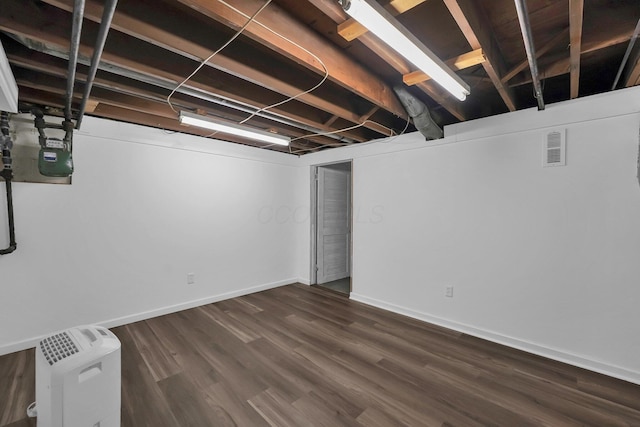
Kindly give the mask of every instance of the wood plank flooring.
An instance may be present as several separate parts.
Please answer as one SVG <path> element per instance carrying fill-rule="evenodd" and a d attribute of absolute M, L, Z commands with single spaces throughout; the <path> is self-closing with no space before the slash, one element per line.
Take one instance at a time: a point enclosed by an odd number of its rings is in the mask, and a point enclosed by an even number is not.
<path fill-rule="evenodd" d="M 640 426 L 640 386 L 579 369 L 354 302 L 337 294 L 296 284 L 127 325 L 113 330 L 122 342 L 122 427 L 161 426 L 463 426 Z M 34 399 L 34 350 L 29 350 L 0 357 L 0 426 L 35 426 L 35 421 L 26 419 L 25 409 Z"/>

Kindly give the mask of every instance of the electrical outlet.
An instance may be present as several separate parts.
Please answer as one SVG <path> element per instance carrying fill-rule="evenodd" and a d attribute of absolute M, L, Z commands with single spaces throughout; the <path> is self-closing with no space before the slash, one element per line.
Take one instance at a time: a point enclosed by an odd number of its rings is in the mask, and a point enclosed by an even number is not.
<path fill-rule="evenodd" d="M 451 286 L 447 286 L 449 287 L 446 287 L 445 294 L 446 297 L 453 297 L 453 289 L 455 289 Z"/>
<path fill-rule="evenodd" d="M 195 284 L 195 273 L 188 273 L 187 276 L 187 284 Z"/>

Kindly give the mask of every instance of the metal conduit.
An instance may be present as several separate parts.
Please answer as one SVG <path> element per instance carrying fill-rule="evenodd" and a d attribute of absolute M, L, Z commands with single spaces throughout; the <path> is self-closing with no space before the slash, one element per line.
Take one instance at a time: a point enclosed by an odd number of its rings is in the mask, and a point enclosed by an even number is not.
<path fill-rule="evenodd" d="M 515 0 L 516 7 L 524 43 L 533 83 L 536 97 L 538 104 L 538 110 L 544 110 L 545 108 L 539 75 L 534 45 L 531 30 L 529 16 L 526 4 L 526 0 Z"/>
<path fill-rule="evenodd" d="M 615 90 L 624 69 L 626 65 L 635 43 L 640 33 L 640 19 L 639 19 L 629 43 L 624 55 L 613 84 L 611 90 Z"/>
<path fill-rule="evenodd" d="M 73 17 L 72 32 L 69 55 L 69 61 L 66 93 L 65 112 L 65 119 L 69 122 L 71 119 L 71 109 L 75 79 L 76 69 L 78 60 L 80 40 L 82 27 L 85 3 L 85 0 L 75 0 Z"/>
<path fill-rule="evenodd" d="M 77 118 L 76 125 L 76 129 L 80 129 L 86 106 L 95 78 L 104 48 L 112 20 L 114 15 L 118 0 L 107 0 L 103 10 L 103 14 L 91 62 L 91 66 L 85 84 L 84 92 Z"/>

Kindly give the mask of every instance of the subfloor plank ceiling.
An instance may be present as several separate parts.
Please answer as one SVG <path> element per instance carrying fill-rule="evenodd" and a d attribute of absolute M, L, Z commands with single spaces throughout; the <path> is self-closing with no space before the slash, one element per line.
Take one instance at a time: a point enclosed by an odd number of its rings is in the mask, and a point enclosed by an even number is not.
<path fill-rule="evenodd" d="M 416 130 L 392 88 L 400 85 L 425 104 L 438 126 L 538 106 L 514 0 L 377 0 L 405 27 L 464 80 L 472 90 L 466 101 L 459 101 L 347 16 L 337 0 L 273 0 L 250 20 L 269 0 L 119 0 L 86 110 L 88 115 L 210 137 L 212 132 L 179 124 L 178 111 L 187 111 L 238 123 L 251 116 L 246 125 L 292 137 L 291 147 L 271 146 L 219 133 L 211 137 L 296 154 L 303 154 Z M 612 90 L 618 74 L 617 89 L 640 84 L 640 42 L 630 49 L 640 17 L 640 0 L 526 0 L 543 98 L 547 104 Z M 19 109 L 26 112 L 37 106 L 52 115 L 64 115 L 74 0 L 1 0 L 0 38 L 19 87 Z M 86 0 L 72 110 L 77 115 L 102 17 L 105 0 Z M 184 82 L 201 63 L 205 66 Z"/>

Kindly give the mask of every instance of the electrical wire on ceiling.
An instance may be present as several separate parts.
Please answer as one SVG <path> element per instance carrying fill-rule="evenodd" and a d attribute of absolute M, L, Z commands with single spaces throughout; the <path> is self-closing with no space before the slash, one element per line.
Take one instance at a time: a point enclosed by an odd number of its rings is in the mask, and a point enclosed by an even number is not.
<path fill-rule="evenodd" d="M 368 123 L 376 124 L 386 128 L 386 129 L 390 131 L 390 135 L 388 136 L 393 136 L 394 130 L 369 120 L 366 120 L 363 122 L 355 125 L 340 129 L 332 131 L 318 133 L 305 135 L 300 137 L 294 138 L 290 141 L 292 142 L 310 137 L 317 136 L 324 136 L 343 132 L 356 129 L 361 127 Z"/>
<path fill-rule="evenodd" d="M 320 82 L 311 88 L 301 92 L 284 100 L 262 108 L 258 110 L 242 121 L 238 124 L 243 124 L 245 123 L 256 115 L 266 110 L 276 107 L 307 94 L 318 88 L 328 79 L 329 75 L 328 69 L 322 60 L 316 55 L 307 49 L 265 25 L 255 19 L 257 13 L 251 17 L 223 0 L 219 0 L 219 2 L 239 14 L 265 29 L 295 47 L 303 51 L 311 56 L 322 66 L 324 75 Z"/>
<path fill-rule="evenodd" d="M 237 124 L 244 124 L 257 115 L 269 109 L 277 107 L 307 94 L 315 90 L 325 83 L 329 76 L 329 72 L 327 67 L 323 61 L 315 54 L 302 46 L 256 20 L 256 18 L 273 0 L 267 0 L 252 16 L 245 13 L 223 0 L 217 0 L 222 4 L 246 18 L 247 22 L 225 43 L 208 57 L 202 61 L 196 69 L 173 89 L 167 98 L 167 102 L 173 112 L 178 113 L 171 102 L 172 96 L 212 59 L 241 35 L 244 31 L 251 23 L 255 23 L 295 47 L 303 51 L 313 57 L 322 66 L 324 75 L 320 81 L 312 87 L 295 95 L 273 104 L 258 109 Z M 310 134 L 296 138 L 291 140 L 294 141 L 314 136 L 326 136 L 340 133 L 358 128 L 370 123 L 389 129 L 391 137 L 394 133 L 393 130 L 379 123 L 370 120 L 366 120 L 361 123 L 356 125 L 332 131 Z M 219 132 L 213 132 L 205 137 L 212 137 Z M 313 149 L 328 147 L 334 145 L 328 144 Z M 405 132 L 409 124 L 409 118 L 407 118 L 407 125 L 401 134 Z M 262 147 L 267 148 L 272 144 Z"/>
<path fill-rule="evenodd" d="M 230 39 L 208 57 L 206 59 L 202 60 L 198 67 L 187 77 L 175 87 L 167 97 L 167 102 L 171 109 L 177 114 L 178 112 L 174 107 L 171 102 L 171 98 L 175 93 L 178 90 L 190 80 L 198 71 L 204 67 L 207 62 L 208 62 L 220 52 L 234 41 L 238 37 L 242 34 L 247 27 L 254 21 L 256 16 L 270 4 L 272 0 L 267 0 L 267 2 L 257 11 L 248 20 Z"/>
<path fill-rule="evenodd" d="M 375 124 L 389 129 L 390 133 L 389 137 L 393 137 L 390 139 L 383 142 L 387 143 L 392 142 L 396 138 L 404 134 L 408 128 L 411 122 L 409 114 L 407 115 L 406 124 L 403 130 L 399 134 L 395 134 L 394 130 L 373 121 L 367 120 L 359 124 L 349 127 L 329 132 L 306 135 L 302 137 L 293 138 L 291 142 L 302 139 L 312 136 L 321 136 L 329 134 L 344 132 L 346 131 L 355 129 L 363 126 L 367 123 Z M 334 147 L 334 144 L 327 144 L 314 147 L 309 147 L 309 148 L 292 151 L 289 145 L 289 150 L 290 154 L 297 154 L 303 152 L 315 150 L 327 147 Z M 344 143 L 343 146 L 351 145 L 353 144 Z M 359 143 L 358 146 L 364 145 L 366 143 Z"/>
<path fill-rule="evenodd" d="M 250 16 L 231 5 L 223 0 L 217 0 L 222 4 L 246 18 L 247 22 L 223 45 L 200 63 L 200 65 L 186 78 L 179 84 L 174 89 L 167 98 L 170 107 L 175 113 L 179 113 L 173 106 L 170 100 L 177 90 L 185 84 L 201 69 L 212 59 L 241 35 L 248 26 L 252 23 L 259 25 L 273 34 L 310 55 L 322 66 L 324 75 L 319 83 L 310 88 L 295 95 L 273 104 L 260 108 L 238 123 L 239 124 L 244 124 L 251 119 L 262 112 L 281 105 L 313 91 L 319 87 L 326 81 L 329 76 L 328 68 L 320 58 L 305 48 L 256 20 L 257 15 L 270 4 L 273 0 L 268 0 L 260 9 Z M 208 136 L 216 135 L 214 133 Z"/>

